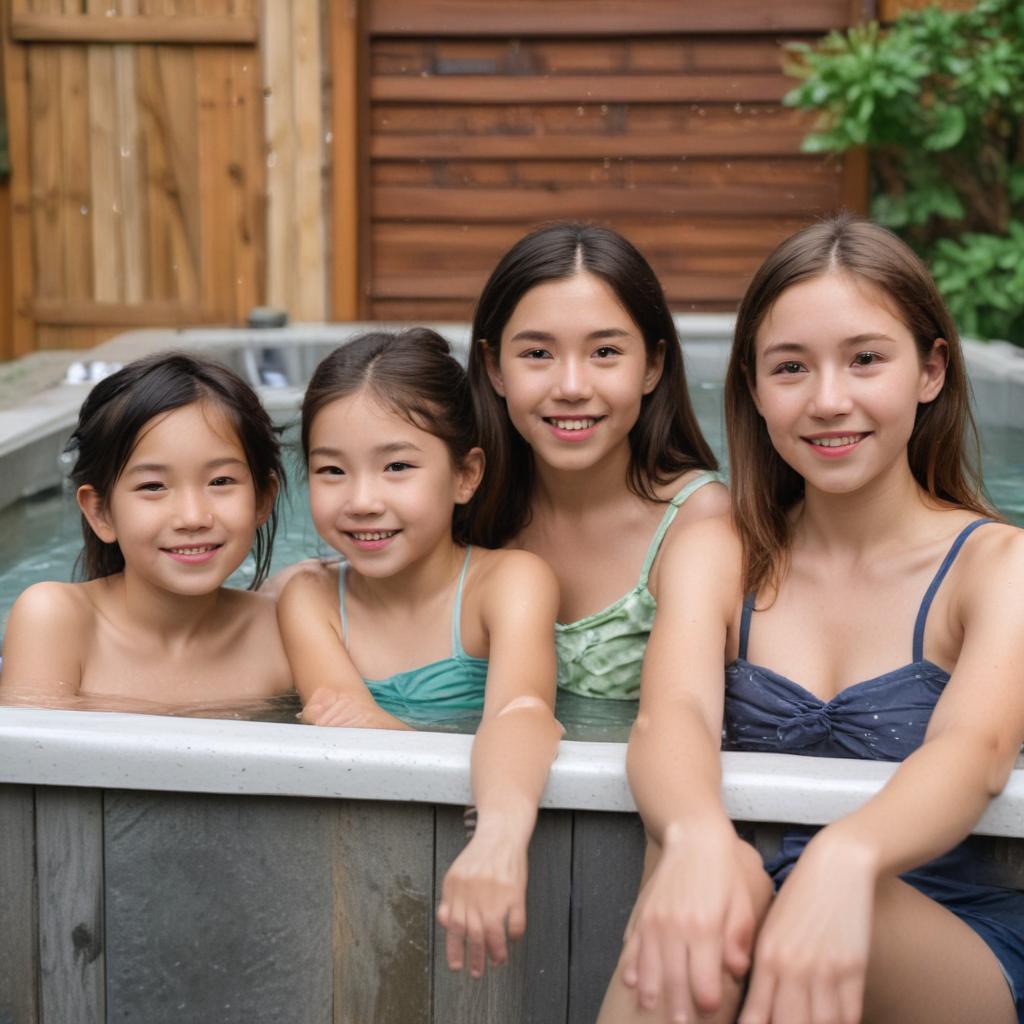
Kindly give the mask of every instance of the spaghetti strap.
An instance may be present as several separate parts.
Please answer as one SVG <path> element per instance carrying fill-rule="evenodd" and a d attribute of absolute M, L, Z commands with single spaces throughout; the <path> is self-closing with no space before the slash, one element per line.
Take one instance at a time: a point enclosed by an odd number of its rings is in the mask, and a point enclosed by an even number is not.
<path fill-rule="evenodd" d="M 748 641 L 752 615 L 754 608 L 756 597 L 755 593 L 751 592 L 745 596 L 742 607 L 739 638 L 738 658 L 746 660 Z"/>
<path fill-rule="evenodd" d="M 348 564 L 346 561 L 341 561 L 338 566 L 338 583 L 340 619 L 342 628 L 342 636 L 344 647 L 348 648 L 348 626 L 345 601 L 346 576 Z"/>
<path fill-rule="evenodd" d="M 465 558 L 458 582 L 453 610 L 452 625 L 452 652 L 454 657 L 459 658 L 466 657 L 461 640 L 461 615 L 463 588 L 470 560 L 472 545 L 467 545 Z"/>
<path fill-rule="evenodd" d="M 647 550 L 641 571 L 639 586 L 646 589 L 650 572 L 663 540 L 679 509 L 692 494 L 706 484 L 720 480 L 719 475 L 712 471 L 703 471 L 681 488 L 679 492 L 670 499 L 669 504 Z"/>
<path fill-rule="evenodd" d="M 912 659 L 914 663 L 923 661 L 923 644 L 927 617 L 935 595 L 960 551 L 964 543 L 974 530 L 985 524 L 993 522 L 991 518 L 981 518 L 971 522 L 961 530 L 955 539 L 931 582 L 922 600 L 914 627 Z"/>

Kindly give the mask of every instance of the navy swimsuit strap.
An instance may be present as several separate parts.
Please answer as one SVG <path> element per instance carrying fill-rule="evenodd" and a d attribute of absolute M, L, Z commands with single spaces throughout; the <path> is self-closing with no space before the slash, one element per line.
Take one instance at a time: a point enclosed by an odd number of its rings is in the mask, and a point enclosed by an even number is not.
<path fill-rule="evenodd" d="M 922 600 L 915 624 L 913 639 L 912 661 L 916 663 L 923 660 L 923 647 L 925 630 L 928 614 L 935 595 L 960 551 L 964 543 L 974 530 L 983 525 L 994 521 L 988 518 L 980 518 L 970 523 L 958 534 L 937 571 Z"/>
<path fill-rule="evenodd" d="M 754 610 L 756 595 L 752 592 L 746 595 L 743 602 L 740 628 L 738 658 L 745 660 L 746 658 L 748 639 L 751 621 L 751 617 Z"/>

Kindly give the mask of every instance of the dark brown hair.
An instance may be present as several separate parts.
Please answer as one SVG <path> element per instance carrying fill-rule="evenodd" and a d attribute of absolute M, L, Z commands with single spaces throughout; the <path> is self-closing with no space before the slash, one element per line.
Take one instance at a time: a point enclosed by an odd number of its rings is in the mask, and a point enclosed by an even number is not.
<path fill-rule="evenodd" d="M 980 445 L 970 406 L 970 389 L 956 326 L 925 266 L 907 245 L 888 230 L 844 213 L 807 227 L 782 242 L 757 270 L 739 307 L 724 395 L 734 519 L 744 548 L 744 592 L 755 592 L 763 586 L 777 587 L 784 572 L 789 538 L 789 511 L 803 497 L 804 481 L 777 453 L 750 394 L 756 382 L 756 342 L 759 329 L 782 292 L 797 284 L 836 271 L 872 283 L 884 293 L 894 312 L 910 331 L 922 360 L 932 352 L 936 339 L 944 338 L 948 346 L 944 387 L 932 402 L 919 404 L 907 454 L 914 479 L 934 500 L 1000 519 L 983 494 L 980 471 Z"/>
<path fill-rule="evenodd" d="M 77 426 L 66 449 L 77 456 L 70 478 L 75 488 L 89 484 L 103 501 L 107 500 L 137 444 L 139 432 L 154 417 L 199 402 L 209 402 L 222 410 L 237 435 L 251 472 L 258 501 L 265 500 L 286 485 L 279 444 L 273 424 L 253 389 L 231 370 L 205 357 L 183 352 L 162 352 L 133 361 L 95 385 L 81 407 Z M 75 565 L 75 578 L 91 580 L 119 573 L 126 567 L 119 544 L 102 542 L 82 515 L 83 549 Z M 277 524 L 276 500 L 268 518 L 257 530 L 254 546 L 255 576 L 248 589 L 256 589 L 268 575 Z"/>
<path fill-rule="evenodd" d="M 386 406 L 419 428 L 437 437 L 446 445 L 453 466 L 461 466 L 469 453 L 477 444 L 472 402 L 465 370 L 452 354 L 446 340 L 431 329 L 416 327 L 399 332 L 377 331 L 357 336 L 328 355 L 316 368 L 306 391 L 302 407 L 301 440 L 304 457 L 308 465 L 311 426 L 317 413 L 330 402 L 366 389 Z M 454 509 L 452 529 L 453 539 L 459 543 L 479 542 L 468 530 L 465 505 Z"/>
<path fill-rule="evenodd" d="M 471 519 L 488 546 L 499 547 L 518 534 L 529 520 L 534 470 L 532 451 L 512 425 L 504 400 L 494 391 L 487 373 L 486 356 L 499 359 L 502 333 L 524 294 L 541 283 L 569 278 L 582 271 L 592 274 L 607 284 L 641 332 L 649 361 L 664 346 L 664 367 L 656 388 L 642 399 L 639 417 L 629 434 L 630 460 L 627 485 L 644 500 L 659 501 L 655 488 L 692 469 L 717 469 L 717 462 L 701 432 L 688 395 L 683 359 L 675 326 L 660 283 L 644 257 L 626 238 L 609 228 L 562 221 L 536 230 L 517 242 L 500 261 L 481 292 L 472 328 L 469 373 L 481 442 L 488 459 L 483 481 L 470 504 Z"/>

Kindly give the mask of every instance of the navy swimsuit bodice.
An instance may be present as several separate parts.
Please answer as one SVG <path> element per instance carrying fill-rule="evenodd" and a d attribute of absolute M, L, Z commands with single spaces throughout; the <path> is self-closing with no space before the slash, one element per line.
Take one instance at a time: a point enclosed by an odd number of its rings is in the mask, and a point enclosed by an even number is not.
<path fill-rule="evenodd" d="M 791 679 L 746 659 L 755 595 L 748 595 L 742 606 L 738 658 L 726 667 L 724 716 L 725 749 L 900 762 L 922 745 L 931 715 L 951 675 L 924 657 L 923 648 L 927 616 L 936 593 L 969 535 L 991 519 L 978 519 L 967 525 L 954 541 L 924 595 L 915 624 L 910 663 L 847 687 L 825 702 Z M 901 878 L 938 902 L 969 924 L 991 947 L 1011 987 L 1020 1024 L 1024 1024 L 1024 893 L 976 882 L 977 862 L 970 838 L 948 853 Z M 797 827 L 784 833 L 779 853 L 764 865 L 778 887 L 783 883 L 817 829 Z"/>

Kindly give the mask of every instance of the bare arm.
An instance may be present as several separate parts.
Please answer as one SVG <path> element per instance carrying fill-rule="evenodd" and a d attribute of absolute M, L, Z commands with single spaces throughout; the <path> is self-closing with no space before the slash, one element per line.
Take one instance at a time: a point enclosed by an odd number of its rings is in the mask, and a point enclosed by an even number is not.
<path fill-rule="evenodd" d="M 526 853 L 536 820 L 538 804 L 562 731 L 553 714 L 555 683 L 554 625 L 558 604 L 557 582 L 547 565 L 525 552 L 502 552 L 499 564 L 488 574 L 481 597 L 482 614 L 489 639 L 489 661 L 483 718 L 473 743 L 471 781 L 479 818 L 474 837 L 447 874 L 438 915 L 447 932 L 448 963 L 454 970 L 463 967 L 463 937 L 469 938 L 469 969 L 476 976 L 484 971 L 485 950 L 496 964 L 506 960 L 505 923 L 510 937 L 519 938 L 525 927 Z"/>
<path fill-rule="evenodd" d="M 314 567 L 297 573 L 291 577 L 278 598 L 277 614 L 282 638 L 297 690 L 303 701 L 303 718 L 317 725 L 380 728 L 407 730 L 412 728 L 379 707 L 353 664 L 342 641 L 337 603 L 336 569 Z"/>
<path fill-rule="evenodd" d="M 30 701 L 59 707 L 66 701 L 69 706 L 78 706 L 77 696 L 82 676 L 81 657 L 87 642 L 88 619 L 78 595 L 73 593 L 70 584 L 45 582 L 34 585 L 23 592 L 12 607 L 4 639 L 2 672 L 0 676 L 0 700 L 6 703 Z"/>

